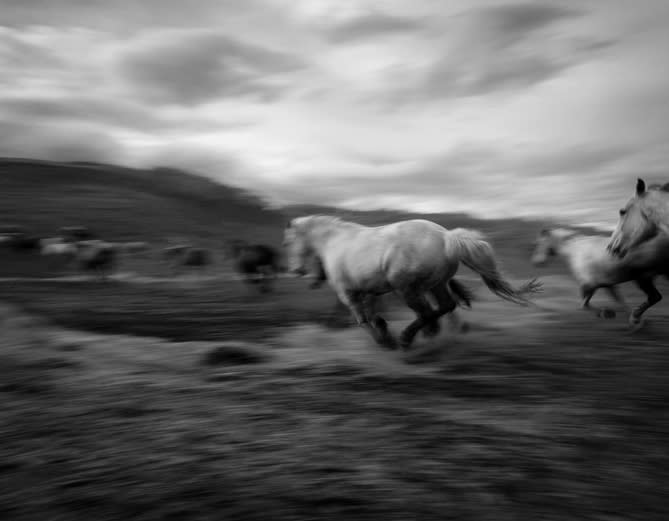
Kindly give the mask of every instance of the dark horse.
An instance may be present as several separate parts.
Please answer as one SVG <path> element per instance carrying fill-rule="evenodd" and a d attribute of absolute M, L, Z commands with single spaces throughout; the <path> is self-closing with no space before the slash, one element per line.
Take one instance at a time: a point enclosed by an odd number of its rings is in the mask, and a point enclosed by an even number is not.
<path fill-rule="evenodd" d="M 262 244 L 250 244 L 242 240 L 237 239 L 227 243 L 228 254 L 232 257 L 236 271 L 242 276 L 247 284 L 258 284 L 261 292 L 268 292 L 271 288 L 271 282 L 275 279 L 277 274 L 282 270 L 280 261 L 281 257 L 280 253 L 274 248 L 270 246 Z"/>

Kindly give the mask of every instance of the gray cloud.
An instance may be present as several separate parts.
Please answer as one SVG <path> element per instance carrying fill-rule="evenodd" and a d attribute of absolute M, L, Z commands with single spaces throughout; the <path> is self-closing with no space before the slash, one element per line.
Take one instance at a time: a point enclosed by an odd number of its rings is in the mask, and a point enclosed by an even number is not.
<path fill-rule="evenodd" d="M 189 31 L 165 31 L 155 32 L 130 44 L 119 59 L 119 70 L 143 97 L 165 103 L 192 105 L 226 97 L 250 97 L 265 101 L 272 100 L 282 95 L 290 85 L 290 74 L 304 68 L 305 64 L 295 56 L 249 44 L 210 30 L 193 30 Z"/>
<path fill-rule="evenodd" d="M 94 127 L 83 125 L 68 125 L 60 124 L 56 125 L 27 123 L 11 121 L 1 121 L 0 126 L 0 156 L 23 157 L 61 161 L 92 161 L 114 163 L 121 163 L 124 156 L 123 149 L 117 141 L 106 133 Z"/>
<path fill-rule="evenodd" d="M 47 47 L 38 45 L 27 40 L 16 30 L 0 26 L 0 69 L 4 72 L 0 79 L 0 83 L 8 83 L 14 80 L 14 76 L 19 74 L 23 77 L 39 74 L 43 74 L 45 70 L 49 71 L 57 69 L 63 65 L 63 61 L 57 54 Z"/>
<path fill-rule="evenodd" d="M 553 5 L 534 3 L 519 3 L 505 5 L 489 6 L 472 10 L 465 15 L 472 18 L 473 25 L 486 32 L 486 38 L 495 40 L 497 44 L 507 45 L 517 40 L 525 37 L 530 33 L 565 19 L 581 16 L 582 12 L 575 9 Z"/>
<path fill-rule="evenodd" d="M 424 28 L 424 21 L 411 18 L 400 17 L 379 13 L 371 13 L 366 15 L 357 17 L 348 21 L 331 26 L 326 32 L 329 39 L 334 42 L 339 42 L 354 41 L 387 35 L 400 34 L 420 30 Z"/>
<path fill-rule="evenodd" d="M 401 70 L 395 74 L 398 87 L 388 96 L 392 103 L 416 100 L 455 97 L 477 96 L 499 91 L 510 91 L 531 86 L 556 76 L 571 67 L 583 62 L 613 45 L 615 41 L 611 38 L 577 34 L 573 28 L 558 25 L 586 16 L 584 12 L 563 7 L 530 3 L 493 6 L 472 9 L 452 18 L 447 29 L 439 28 L 447 35 L 441 39 L 438 34 L 435 45 L 441 46 L 443 50 L 427 69 L 422 77 L 415 79 Z M 394 83 L 391 77 L 389 83 Z"/>
<path fill-rule="evenodd" d="M 638 151 L 633 146 L 611 144 L 601 145 L 596 144 L 588 145 L 562 147 L 541 153 L 531 153 L 510 161 L 509 166 L 529 176 L 548 176 L 558 174 L 573 174 L 588 175 L 593 173 L 631 156 Z"/>
<path fill-rule="evenodd" d="M 0 97 L 0 113 L 8 117 L 24 120 L 64 122 L 95 122 L 107 125 L 142 130 L 151 130 L 160 128 L 165 122 L 154 112 L 143 106 L 128 100 L 117 100 L 107 97 L 81 96 L 73 97 L 65 95 L 57 96 L 22 96 Z"/>
<path fill-rule="evenodd" d="M 223 19 L 233 17 L 250 11 L 268 7 L 255 0 L 190 0 L 186 3 L 182 0 L 118 0 L 110 1 L 104 0 L 2 0 L 2 24 L 10 26 L 41 25 L 86 27 L 107 30 L 126 30 L 137 27 L 153 27 L 214 26 Z"/>
<path fill-rule="evenodd" d="M 420 164 L 406 169 L 403 173 L 384 176 L 363 174 L 343 175 L 333 172 L 322 172 L 317 176 L 280 183 L 267 182 L 263 187 L 267 196 L 281 201 L 302 203 L 309 202 L 331 205 L 337 205 L 347 201 L 358 199 L 383 201 L 388 199 L 399 202 L 411 200 L 428 202 L 437 200 L 452 201 L 458 205 L 458 211 L 463 207 L 476 207 L 492 211 L 517 205 L 516 210 L 530 209 L 537 214 L 553 205 L 556 213 L 564 211 L 588 210 L 589 206 L 606 207 L 608 197 L 616 190 L 620 191 L 621 171 L 612 167 L 616 162 L 635 152 L 627 147 L 573 146 L 547 150 L 530 156 L 501 147 L 478 144 L 464 144 L 440 156 L 427 159 Z M 579 177 L 587 181 L 587 186 L 599 188 L 583 194 L 580 183 L 574 181 Z M 571 197 L 565 201 L 565 194 Z"/>
<path fill-rule="evenodd" d="M 185 131 L 198 131 L 231 129 L 252 126 L 251 121 L 224 121 L 217 119 L 198 118 L 188 114 L 178 117 L 168 117 L 159 110 L 153 109 L 129 99 L 118 99 L 107 96 L 86 95 L 82 96 L 73 96 L 65 94 L 57 95 L 19 95 L 0 97 L 0 116 L 8 120 L 37 123 L 93 124 L 110 128 L 116 128 L 155 133 L 160 133 L 171 130 Z"/>

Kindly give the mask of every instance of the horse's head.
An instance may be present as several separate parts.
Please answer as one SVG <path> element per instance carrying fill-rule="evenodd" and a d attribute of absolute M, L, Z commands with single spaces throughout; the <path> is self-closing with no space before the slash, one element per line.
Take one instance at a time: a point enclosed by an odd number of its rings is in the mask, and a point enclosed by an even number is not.
<path fill-rule="evenodd" d="M 307 264 L 312 252 L 306 231 L 298 219 L 294 219 L 285 230 L 282 245 L 287 265 L 288 271 L 301 276 L 307 275 L 308 271 Z"/>
<path fill-rule="evenodd" d="M 635 194 L 619 212 L 619 220 L 607 248 L 612 254 L 621 258 L 625 256 L 629 250 L 655 236 L 659 230 L 656 225 L 648 216 L 647 206 L 651 199 L 657 197 L 659 190 L 651 190 L 647 191 L 645 183 L 642 179 L 638 179 Z"/>
<path fill-rule="evenodd" d="M 532 264 L 536 266 L 542 266 L 546 264 L 550 258 L 556 254 L 556 238 L 551 230 L 543 229 L 539 234 L 535 242 L 534 250 L 531 259 Z"/>

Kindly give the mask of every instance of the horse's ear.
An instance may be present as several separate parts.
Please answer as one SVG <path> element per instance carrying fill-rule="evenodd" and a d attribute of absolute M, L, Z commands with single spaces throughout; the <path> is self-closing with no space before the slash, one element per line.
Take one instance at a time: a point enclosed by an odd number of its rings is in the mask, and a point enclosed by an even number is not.
<path fill-rule="evenodd" d="M 640 196 L 644 194 L 646 190 L 646 186 L 644 181 L 640 178 L 638 178 L 636 186 L 636 192 L 637 196 Z"/>

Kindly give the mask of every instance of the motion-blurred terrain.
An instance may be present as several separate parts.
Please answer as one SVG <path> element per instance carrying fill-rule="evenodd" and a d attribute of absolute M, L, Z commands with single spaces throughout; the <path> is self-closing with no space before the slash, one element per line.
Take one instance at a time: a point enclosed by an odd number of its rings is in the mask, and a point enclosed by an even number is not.
<path fill-rule="evenodd" d="M 464 226 L 486 231 L 506 270 L 515 280 L 540 276 L 546 288 L 533 307 L 523 308 L 496 299 L 465 269 L 460 277 L 477 292 L 472 311 L 457 311 L 472 327 L 467 335 L 445 330 L 435 339 L 420 338 L 409 354 L 380 350 L 344 316 L 331 320 L 335 299 L 330 289 L 308 290 L 303 279 L 279 279 L 274 292 L 261 296 L 238 281 L 222 250 L 223 239 L 241 237 L 278 246 L 286 219 L 295 214 L 336 211 L 303 206 L 273 211 L 248 194 L 172 170 L 140 171 L 107 166 L 0 161 L 0 223 L 23 225 L 39 236 L 55 235 L 60 226 L 86 225 L 109 241 L 148 241 L 152 250 L 145 256 L 122 258 L 118 276 L 107 282 L 67 277 L 35 252 L 3 250 L 0 262 L 0 388 L 2 395 L 0 466 L 0 518 L 5 519 L 282 519 L 663 520 L 667 518 L 669 398 L 669 309 L 661 303 L 650 311 L 645 329 L 628 333 L 625 314 L 606 321 L 579 310 L 578 290 L 559 263 L 540 271 L 529 264 L 533 238 L 546 223 L 518 220 L 480 221 L 461 215 L 427 216 L 449 227 Z M 172 276 L 160 262 L 160 253 L 172 237 L 211 248 L 217 260 L 205 274 Z M 409 217 L 396 212 L 335 212 L 370 225 Z M 389 300 L 390 327 L 397 332 L 411 314 Z M 630 284 L 623 291 L 632 304 L 644 296 Z M 603 294 L 592 302 L 608 302 Z"/>

